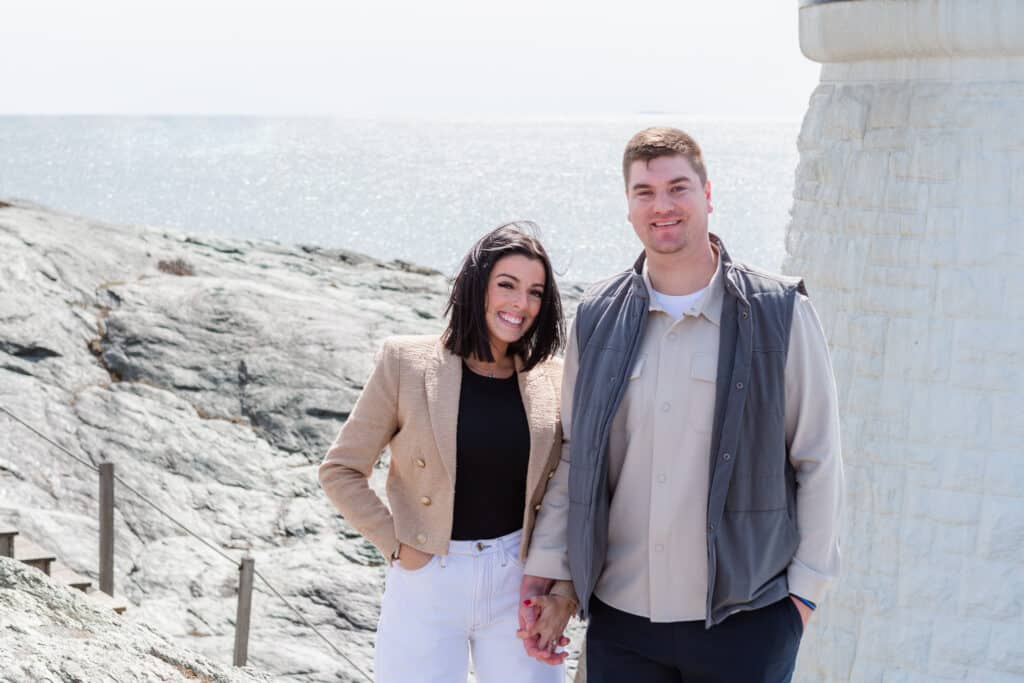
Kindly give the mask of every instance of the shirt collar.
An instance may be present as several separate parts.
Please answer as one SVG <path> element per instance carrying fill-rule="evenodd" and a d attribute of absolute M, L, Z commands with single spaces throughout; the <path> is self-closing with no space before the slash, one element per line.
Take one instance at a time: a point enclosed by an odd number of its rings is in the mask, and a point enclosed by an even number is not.
<path fill-rule="evenodd" d="M 716 326 L 720 326 L 720 321 L 723 299 L 723 260 L 716 244 L 712 241 L 711 245 L 716 257 L 716 267 L 704 293 L 695 306 L 695 316 L 702 316 Z M 644 283 L 648 291 L 649 303 L 649 311 L 663 311 L 654 294 L 654 289 L 650 279 L 647 262 L 645 258 L 642 265 L 642 274 Z"/>

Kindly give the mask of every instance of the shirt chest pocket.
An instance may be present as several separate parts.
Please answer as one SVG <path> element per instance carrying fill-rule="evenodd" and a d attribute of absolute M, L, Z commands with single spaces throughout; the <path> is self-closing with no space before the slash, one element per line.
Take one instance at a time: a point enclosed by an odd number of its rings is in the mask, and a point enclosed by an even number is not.
<path fill-rule="evenodd" d="M 717 365 L 718 359 L 716 354 L 708 353 L 694 353 L 691 358 L 690 365 L 689 380 L 687 384 L 688 394 L 687 417 L 690 427 L 699 433 L 708 434 L 712 431 L 716 392 Z"/>
<path fill-rule="evenodd" d="M 633 362 L 628 372 L 624 396 L 613 421 L 611 433 L 611 447 L 625 449 L 629 434 L 638 429 L 651 429 L 651 412 L 648 408 L 650 400 L 643 386 L 646 361 L 646 353 L 637 357 Z"/>

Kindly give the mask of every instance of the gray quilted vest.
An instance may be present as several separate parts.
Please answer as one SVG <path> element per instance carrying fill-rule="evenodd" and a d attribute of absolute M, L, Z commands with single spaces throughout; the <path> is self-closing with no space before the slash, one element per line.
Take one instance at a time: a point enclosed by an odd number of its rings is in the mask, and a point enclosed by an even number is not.
<path fill-rule="evenodd" d="M 706 628 L 710 628 L 735 612 L 756 609 L 780 600 L 788 594 L 786 571 L 799 543 L 795 509 L 795 477 L 786 452 L 784 423 L 785 387 L 784 374 L 791 322 L 797 293 L 806 293 L 801 280 L 765 273 L 731 261 L 719 238 L 710 236 L 719 249 L 725 292 L 720 323 L 720 342 L 707 509 L 708 586 Z M 590 288 L 579 305 L 576 318 L 579 370 L 574 390 L 569 491 L 568 554 L 573 581 L 584 617 L 607 554 L 610 494 L 608 490 L 607 454 L 609 431 L 625 391 L 628 374 L 638 352 L 649 306 L 648 291 L 642 278 L 643 255 L 632 268 Z"/>

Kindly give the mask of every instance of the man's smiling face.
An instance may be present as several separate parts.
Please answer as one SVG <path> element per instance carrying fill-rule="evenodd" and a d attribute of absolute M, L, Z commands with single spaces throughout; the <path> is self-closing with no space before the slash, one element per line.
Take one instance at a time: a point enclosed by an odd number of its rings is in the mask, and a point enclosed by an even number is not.
<path fill-rule="evenodd" d="M 648 161 L 638 160 L 631 163 L 627 184 L 628 218 L 650 258 L 656 254 L 671 255 L 697 248 L 706 242 L 708 229 L 708 215 L 712 210 L 710 182 L 702 182 L 686 157 L 679 155 L 657 157 Z"/>

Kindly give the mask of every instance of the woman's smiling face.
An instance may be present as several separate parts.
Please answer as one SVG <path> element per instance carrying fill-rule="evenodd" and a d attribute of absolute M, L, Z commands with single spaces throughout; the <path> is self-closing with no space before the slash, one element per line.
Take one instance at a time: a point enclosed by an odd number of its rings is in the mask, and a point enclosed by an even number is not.
<path fill-rule="evenodd" d="M 485 317 L 492 353 L 498 358 L 507 355 L 507 346 L 522 338 L 531 328 L 541 309 L 545 287 L 545 270 L 541 261 L 519 254 L 512 254 L 499 259 L 494 265 L 489 275 L 485 302 Z"/>

